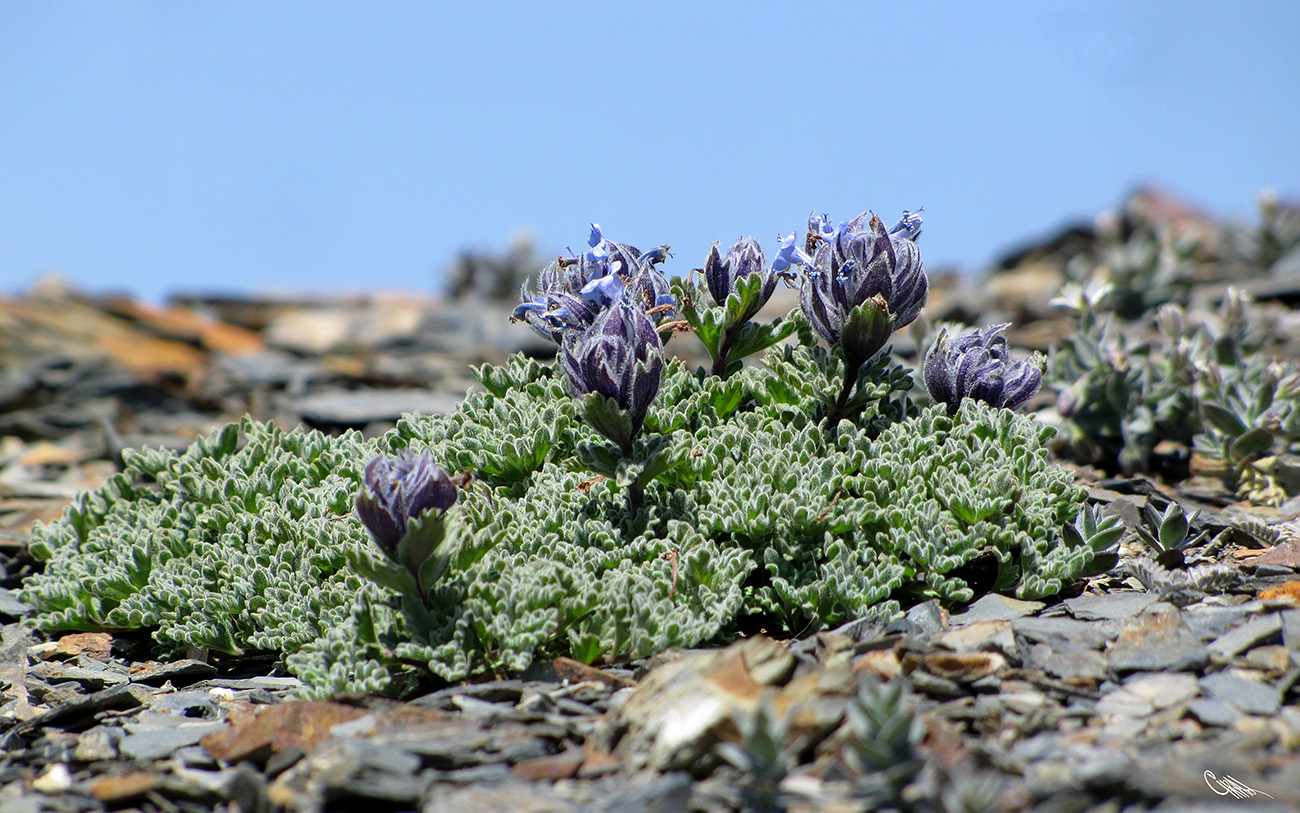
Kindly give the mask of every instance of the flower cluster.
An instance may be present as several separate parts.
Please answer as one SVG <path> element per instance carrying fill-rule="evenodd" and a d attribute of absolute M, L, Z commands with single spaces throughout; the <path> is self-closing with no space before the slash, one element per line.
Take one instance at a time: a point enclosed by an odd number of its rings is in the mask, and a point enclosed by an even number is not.
<path fill-rule="evenodd" d="M 525 284 L 522 291 L 523 302 L 513 311 L 512 320 L 525 320 L 535 331 L 559 344 L 561 365 L 569 377 L 571 394 L 583 402 L 584 417 L 597 431 L 618 445 L 624 456 L 632 455 L 632 444 L 657 393 L 663 364 L 662 343 L 650 314 L 674 310 L 677 306 L 666 279 L 656 266 L 668 256 L 667 245 L 647 251 L 605 239 L 598 224 L 593 224 L 586 251 L 574 258 L 558 259 L 540 272 L 537 294 Z"/>
<path fill-rule="evenodd" d="M 377 456 L 368 463 L 364 471 L 364 482 L 356 501 L 356 510 L 364 525 L 382 549 L 392 556 L 407 531 L 408 523 L 429 511 L 445 512 L 457 500 L 457 487 L 447 473 L 433 462 L 429 451 L 417 456 Z"/>
<path fill-rule="evenodd" d="M 612 304 L 625 298 L 646 310 L 673 304 L 666 277 L 655 267 L 668 256 L 668 246 L 660 246 L 647 252 L 604 238 L 599 225 L 593 223 L 588 241 L 588 249 L 576 257 L 557 259 L 540 272 L 536 293 L 525 283 L 521 290 L 522 303 L 512 313 L 512 321 L 526 321 L 536 332 L 561 345 L 567 333 L 588 329 L 600 314 Z"/>
<path fill-rule="evenodd" d="M 941 330 L 938 337 L 927 353 L 923 366 L 924 381 L 931 396 L 936 402 L 946 404 L 950 413 L 955 414 L 962 399 L 971 398 L 999 407 L 1014 409 L 1024 404 L 1038 391 L 1042 378 L 1042 360 L 1036 356 L 1030 359 L 1012 360 L 1002 333 L 1010 324 L 1001 324 L 966 332 L 950 341 L 946 329 Z"/>
<path fill-rule="evenodd" d="M 915 241 L 920 236 L 920 214 L 905 212 L 903 218 L 888 231 L 877 216 L 866 212 L 832 230 L 826 215 L 813 215 L 809 221 L 809 241 L 812 257 L 783 245 L 783 253 L 805 268 L 800 301 L 815 330 L 829 345 L 853 349 L 859 365 L 880 349 L 893 331 L 910 324 L 920 312 L 928 295 L 928 283 Z M 861 329 L 853 318 L 854 311 L 866 306 L 881 309 L 889 316 L 888 324 L 870 320 L 871 335 L 857 335 Z"/>
<path fill-rule="evenodd" d="M 441 575 L 439 550 L 445 537 L 443 517 L 456 502 L 460 477 L 453 478 L 433 462 L 431 454 L 427 450 L 419 455 L 376 456 L 365 466 L 363 483 L 355 502 L 357 514 L 390 564 L 357 568 L 382 584 L 423 599 L 436 578 Z"/>

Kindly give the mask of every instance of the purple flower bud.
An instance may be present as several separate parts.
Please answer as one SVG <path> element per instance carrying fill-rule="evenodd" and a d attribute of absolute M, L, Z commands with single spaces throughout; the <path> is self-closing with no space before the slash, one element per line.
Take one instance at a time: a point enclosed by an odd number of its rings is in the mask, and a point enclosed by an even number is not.
<path fill-rule="evenodd" d="M 738 280 L 754 273 L 764 277 L 759 297 L 741 316 L 737 321 L 744 322 L 753 317 L 769 299 L 775 288 L 777 277 L 775 271 L 767 265 L 761 246 L 754 237 L 745 237 L 738 240 L 723 256 L 719 255 L 716 243 L 712 246 L 704 268 L 706 282 L 714 302 L 718 305 L 724 305 L 732 293 Z"/>
<path fill-rule="evenodd" d="M 825 238 L 825 216 L 810 218 L 810 226 L 817 227 L 820 240 L 805 275 L 801 292 L 801 304 L 814 329 L 831 345 L 840 345 L 843 328 L 850 312 L 877 296 L 884 302 L 894 331 L 916 319 L 927 298 L 928 283 L 913 236 L 920 232 L 920 214 L 907 213 L 894 233 L 887 231 L 878 217 L 864 212 L 852 221 L 840 225 L 829 239 Z"/>
<path fill-rule="evenodd" d="M 963 397 L 980 400 L 995 407 L 1016 408 L 1028 401 L 1038 390 L 1043 378 L 1039 358 L 1016 360 L 1010 358 L 1005 337 L 1001 335 L 1008 323 L 965 332 L 954 340 L 949 340 L 946 329 L 942 330 L 926 355 L 923 366 L 924 379 L 930 395 L 936 402 L 946 404 L 950 413 L 956 412 Z"/>
<path fill-rule="evenodd" d="M 407 533 L 408 521 L 431 511 L 446 512 L 457 500 L 457 488 L 445 471 L 433 463 L 427 450 L 417 457 L 406 455 L 395 457 L 380 455 L 371 460 L 365 468 L 362 488 L 356 499 L 356 510 L 362 522 L 382 549 L 391 556 L 395 555 L 399 544 Z"/>
<path fill-rule="evenodd" d="M 626 450 L 630 449 L 632 441 L 642 425 L 649 407 L 657 393 L 664 364 L 661 342 L 655 325 L 643 311 L 625 300 L 602 312 L 583 334 L 572 333 L 566 336 L 560 355 L 560 361 L 569 379 L 572 395 L 580 399 L 591 393 L 599 393 L 614 403 L 626 416 L 630 433 L 608 425 L 594 425 L 596 429 Z"/>

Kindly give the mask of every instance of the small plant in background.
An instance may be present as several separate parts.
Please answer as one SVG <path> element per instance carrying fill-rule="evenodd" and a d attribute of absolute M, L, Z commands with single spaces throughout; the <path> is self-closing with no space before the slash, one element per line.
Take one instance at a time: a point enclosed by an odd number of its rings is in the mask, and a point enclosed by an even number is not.
<path fill-rule="evenodd" d="M 1217 563 L 1210 556 L 1210 549 L 1222 543 L 1217 539 L 1195 557 L 1187 556 L 1190 550 L 1205 543 L 1207 532 L 1190 533 L 1199 511 L 1188 516 L 1177 503 L 1170 502 L 1162 513 L 1149 504 L 1144 507 L 1143 515 L 1144 523 L 1135 529 L 1149 551 L 1126 563 L 1127 571 L 1140 582 L 1146 590 L 1154 592 L 1163 600 L 1182 606 L 1198 601 L 1208 594 L 1223 591 L 1236 577 L 1235 570 L 1229 566 Z"/>
<path fill-rule="evenodd" d="M 1060 343 L 1048 366 L 1047 382 L 1058 393 L 1057 408 L 1069 427 L 1067 442 L 1075 458 L 1123 473 L 1156 472 L 1163 468 L 1153 454 L 1163 444 L 1182 450 L 1181 467 L 1174 466 L 1166 473 L 1186 472 L 1190 450 L 1196 450 L 1202 460 L 1189 462 L 1201 472 L 1218 475 L 1241 497 L 1276 506 L 1293 495 L 1276 477 L 1276 454 L 1300 450 L 1300 370 L 1293 360 L 1271 359 L 1266 350 L 1272 340 L 1248 315 L 1249 301 L 1244 294 L 1229 287 L 1219 310 L 1218 325 L 1191 325 L 1183 308 L 1165 304 L 1155 313 L 1153 338 L 1132 340 L 1099 310 L 1110 289 L 1108 285 L 1092 283 L 1087 289 L 1069 285 L 1053 303 L 1070 311 L 1076 320 L 1076 331 Z"/>
<path fill-rule="evenodd" d="M 910 698 L 901 679 L 884 684 L 867 674 L 859 680 L 857 693 L 847 708 L 847 728 L 850 735 L 844 746 L 844 760 L 857 777 L 860 788 L 880 804 L 898 799 L 904 787 L 914 779 L 923 765 L 918 749 L 924 734 L 923 720 L 910 707 Z"/>
<path fill-rule="evenodd" d="M 757 811 L 776 811 L 786 809 L 780 801 L 779 785 L 799 764 L 799 757 L 804 745 L 803 738 L 790 738 L 790 722 L 788 717 L 775 714 L 770 695 L 764 695 L 753 714 L 739 714 L 735 722 L 740 734 L 739 743 L 719 743 L 716 747 L 717 754 L 742 773 L 741 798 L 743 809 Z"/>
<path fill-rule="evenodd" d="M 1161 514 L 1148 501 L 1143 510 L 1144 524 L 1137 526 L 1136 531 L 1149 550 L 1154 553 L 1156 562 L 1164 568 L 1180 568 L 1186 565 L 1185 551 L 1202 542 L 1206 535 L 1206 530 L 1192 536 L 1189 531 L 1199 515 L 1199 510 L 1188 516 L 1176 502 L 1170 502 Z"/>

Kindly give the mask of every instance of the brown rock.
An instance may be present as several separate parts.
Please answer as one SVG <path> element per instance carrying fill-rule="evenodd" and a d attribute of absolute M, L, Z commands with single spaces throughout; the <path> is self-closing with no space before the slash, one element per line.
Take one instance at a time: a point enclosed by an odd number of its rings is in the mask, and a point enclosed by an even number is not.
<path fill-rule="evenodd" d="M 57 646 L 50 655 L 54 657 L 63 659 L 76 657 L 83 654 L 93 659 L 103 661 L 108 659 L 111 655 L 112 637 L 109 633 L 75 633 L 62 636 L 57 642 Z"/>
<path fill-rule="evenodd" d="M 204 737 L 201 744 L 214 758 L 229 762 L 246 760 L 263 761 L 273 753 L 293 747 L 309 752 L 328 737 L 333 726 L 359 718 L 365 714 L 363 710 L 330 701 L 291 701 L 258 709 L 250 705 L 232 709 L 229 715 L 231 726 L 227 729 Z"/>
<path fill-rule="evenodd" d="M 560 753 L 521 761 L 511 766 L 510 773 L 513 778 L 528 781 L 554 781 L 574 777 L 587 761 L 587 755 L 580 749 L 573 748 Z"/>
<path fill-rule="evenodd" d="M 90 794 L 100 801 L 109 804 L 124 802 L 144 794 L 156 788 L 160 781 L 159 775 L 151 772 L 135 772 L 117 776 L 102 776 L 91 782 L 87 789 Z"/>
<path fill-rule="evenodd" d="M 589 682 L 598 682 L 610 687 L 615 690 L 635 686 L 636 682 L 623 676 L 611 673 L 566 657 L 558 657 L 553 662 L 553 666 L 560 680 L 567 680 L 574 683 Z"/>
<path fill-rule="evenodd" d="M 956 653 L 934 653 L 923 657 L 922 664 L 924 669 L 934 675 L 961 682 L 971 682 L 996 673 L 1005 668 L 1007 664 L 1006 658 L 999 653 L 987 652 L 960 652 Z"/>

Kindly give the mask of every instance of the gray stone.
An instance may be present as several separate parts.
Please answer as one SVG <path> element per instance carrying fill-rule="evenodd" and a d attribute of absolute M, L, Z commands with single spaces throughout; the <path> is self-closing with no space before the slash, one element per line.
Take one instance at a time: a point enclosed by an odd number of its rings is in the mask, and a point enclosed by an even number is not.
<path fill-rule="evenodd" d="M 98 691 L 104 688 L 127 683 L 129 679 L 125 675 L 101 665 L 88 667 L 47 663 L 38 663 L 31 667 L 30 674 L 52 683 L 75 682 L 90 692 Z"/>
<path fill-rule="evenodd" d="M 146 687 L 133 684 L 123 684 L 87 695 L 50 709 L 11 729 L 0 740 L 0 748 L 9 747 L 11 742 L 31 730 L 53 725 L 64 726 L 75 725 L 103 711 L 134 709 L 146 703 L 153 693 Z"/>
<path fill-rule="evenodd" d="M 126 728 L 129 733 L 117 744 L 122 755 L 142 762 L 146 762 L 170 756 L 180 748 L 197 744 L 203 737 L 226 728 L 225 723 L 217 722 L 174 723 L 165 727 L 144 726 L 127 723 Z"/>
<path fill-rule="evenodd" d="M 1116 635 L 1117 631 L 1114 623 L 1083 621 L 1059 617 L 1050 618 L 1020 618 L 1012 621 L 1012 628 L 1016 635 L 1035 642 L 1062 641 L 1089 648 L 1100 648 L 1108 640 Z"/>
<path fill-rule="evenodd" d="M 1171 673 L 1139 673 L 1126 680 L 1123 686 L 1124 690 L 1149 702 L 1156 709 L 1163 709 L 1187 701 L 1199 692 L 1198 680 L 1192 675 L 1183 673 L 1173 672 Z"/>
<path fill-rule="evenodd" d="M 75 759 L 81 762 L 90 762 L 115 759 L 119 756 L 118 745 L 125 735 L 124 731 L 121 727 L 101 725 L 90 729 L 82 733 L 78 739 L 74 752 Z"/>
<path fill-rule="evenodd" d="M 1222 658 L 1229 658 L 1266 641 L 1280 632 L 1282 627 L 1282 620 L 1279 612 L 1256 617 L 1222 635 L 1209 644 L 1208 648 L 1212 655 Z"/>
<path fill-rule="evenodd" d="M 463 813 L 467 811 L 510 811 L 514 813 L 576 813 L 578 806 L 564 799 L 548 788 L 532 783 L 511 781 L 488 786 L 477 785 L 448 789 L 438 786 L 429 793 L 422 808 L 422 813 Z"/>
<path fill-rule="evenodd" d="M 946 611 L 940 606 L 936 600 L 931 600 L 910 608 L 904 617 L 916 626 L 923 637 L 927 637 L 944 632 L 949 629 L 949 623 Z"/>
<path fill-rule="evenodd" d="M 186 686 L 198 681 L 213 677 L 217 674 L 217 669 L 209 663 L 193 659 L 184 659 L 173 662 L 153 664 L 131 674 L 131 679 L 135 682 L 151 685 L 160 685 L 169 681 L 175 686 Z"/>
<path fill-rule="evenodd" d="M 1209 656 L 1198 637 L 1182 623 L 1178 608 L 1165 602 L 1157 602 L 1128 624 L 1106 653 L 1110 668 L 1116 672 L 1169 670 L 1174 671 L 1188 671 L 1200 669 L 1208 662 Z"/>
<path fill-rule="evenodd" d="M 1147 593 L 1127 592 L 1099 595 L 1087 595 L 1065 600 L 1064 604 L 1072 615 L 1078 620 L 1100 620 L 1105 619 L 1126 620 L 1138 614 L 1155 601 L 1155 596 Z"/>
<path fill-rule="evenodd" d="M 0 618 L 17 619 L 26 615 L 31 612 L 34 608 L 18 599 L 11 591 L 5 588 L 0 588 Z"/>
<path fill-rule="evenodd" d="M 1066 641 L 1052 640 L 1033 644 L 1021 652 L 1026 666 L 1039 669 L 1049 674 L 1062 679 L 1104 679 L 1110 674 L 1106 658 L 1097 650 L 1076 645 Z"/>
<path fill-rule="evenodd" d="M 1154 712 L 1154 706 L 1150 701 L 1124 688 L 1120 688 L 1111 691 L 1104 695 L 1097 701 L 1095 709 L 1098 713 L 1108 715 L 1123 715 L 1133 717 L 1144 717 Z"/>
<path fill-rule="evenodd" d="M 1218 606 L 1202 602 L 1183 609 L 1183 623 L 1203 641 L 1212 641 L 1235 627 L 1240 626 L 1253 614 L 1249 607 L 1239 605 Z"/>
<path fill-rule="evenodd" d="M 1300 609 L 1285 610 L 1281 613 L 1282 629 L 1281 628 L 1283 645 L 1295 651 L 1300 651 Z"/>
<path fill-rule="evenodd" d="M 149 705 L 149 712 L 159 716 L 168 715 L 200 720 L 219 720 L 224 716 L 216 696 L 209 691 L 191 690 L 162 694 L 153 699 Z"/>
<path fill-rule="evenodd" d="M 1188 705 L 1188 711 L 1204 724 L 1217 726 L 1228 727 L 1243 717 L 1242 713 L 1221 700 L 1205 699 L 1194 699 Z"/>
<path fill-rule="evenodd" d="M 950 618 L 951 627 L 956 627 L 979 621 L 1008 621 L 1032 614 L 1042 609 L 1044 603 L 1035 601 L 1024 601 L 996 594 L 988 594 L 978 599 L 964 612 Z"/>
<path fill-rule="evenodd" d="M 1199 682 L 1202 692 L 1212 699 L 1220 700 L 1246 713 L 1270 716 L 1276 713 L 1281 704 L 1281 693 L 1276 687 L 1229 672 L 1219 672 L 1201 678 Z"/>

